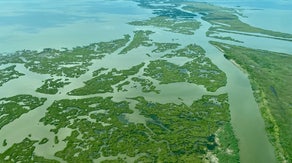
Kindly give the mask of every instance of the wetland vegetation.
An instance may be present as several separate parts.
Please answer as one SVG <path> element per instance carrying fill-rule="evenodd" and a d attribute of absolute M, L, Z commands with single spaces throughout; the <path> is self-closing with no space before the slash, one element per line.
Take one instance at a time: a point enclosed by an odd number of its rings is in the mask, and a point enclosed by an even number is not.
<path fill-rule="evenodd" d="M 227 94 L 215 96 L 203 96 L 199 101 L 194 101 L 192 105 L 188 106 L 182 103 L 178 104 L 169 103 L 163 104 L 147 101 L 142 97 L 133 98 L 137 103 L 135 107 L 144 118 L 145 123 L 138 123 L 127 120 L 123 115 L 133 113 L 128 101 L 114 102 L 109 98 L 105 98 L 97 97 L 93 98 L 76 100 L 64 100 L 56 101 L 53 105 L 49 107 L 45 117 L 40 120 L 46 124 L 56 126 L 51 131 L 57 134 L 60 129 L 65 128 L 73 129 L 71 135 L 60 141 L 65 141 L 67 145 L 64 150 L 57 152 L 56 156 L 61 158 L 69 162 L 73 161 L 82 162 L 91 162 L 91 160 L 102 158 L 113 158 L 122 154 L 128 157 L 134 157 L 136 161 L 146 161 L 156 162 L 165 161 L 169 162 L 186 161 L 201 161 L 205 159 L 211 159 L 205 156 L 205 154 L 212 152 L 219 155 L 219 159 L 237 162 L 239 160 L 237 142 L 229 123 L 230 119 L 228 104 Z M 215 139 L 217 134 L 220 135 L 220 143 Z M 117 158 L 116 161 L 120 159 L 127 161 L 127 158 Z M 232 146 L 228 145 L 231 139 L 232 141 Z"/>
<path fill-rule="evenodd" d="M 28 50 L 23 50 L 7 56 L 5 56 L 5 64 L 10 63 L 24 63 L 24 66 L 31 71 L 36 73 L 53 75 L 58 76 L 64 76 L 70 78 L 77 78 L 88 71 L 88 66 L 92 65 L 91 61 L 95 59 L 100 59 L 104 57 L 104 55 L 113 53 L 113 52 L 126 45 L 130 38 L 130 35 L 124 35 L 124 38 L 119 39 L 107 42 L 102 42 L 91 44 L 87 46 L 80 47 L 76 47 L 72 49 L 63 48 L 62 50 L 47 48 L 40 52 Z M 13 70 L 13 67 L 8 68 Z"/>
<path fill-rule="evenodd" d="M 32 140 L 28 138 L 25 138 L 22 142 L 18 143 L 15 144 L 3 153 L 0 154 L 0 160 L 4 162 L 33 162 L 52 163 L 58 163 L 58 161 L 54 160 L 47 159 L 43 157 L 39 156 L 36 156 L 34 153 L 35 146 L 33 145 L 35 144 L 39 141 L 35 140 Z"/>
<path fill-rule="evenodd" d="M 172 54 L 164 55 L 170 57 L 185 57 L 192 58 L 192 60 L 188 62 L 181 66 L 171 63 L 165 60 L 159 60 L 151 61 L 150 63 L 144 71 L 144 75 L 158 80 L 161 84 L 165 84 L 179 82 L 185 82 L 192 83 L 205 86 L 208 91 L 216 91 L 217 89 L 226 85 L 226 75 L 204 55 L 204 50 L 200 47 L 196 45 L 188 45 L 187 47 L 176 51 Z"/>
<path fill-rule="evenodd" d="M 175 43 L 160 43 L 156 42 L 154 43 L 157 48 L 152 51 L 152 52 L 157 53 L 161 53 L 166 51 L 169 50 L 177 49 L 180 45 L 181 44 Z"/>
<path fill-rule="evenodd" d="M 40 98 L 34 97 L 30 95 L 18 95 L 16 96 L 5 98 L 0 99 L 0 129 L 11 122 L 18 118 L 22 115 L 42 105 L 43 105 L 46 100 L 45 98 Z"/>
<path fill-rule="evenodd" d="M 19 78 L 21 76 L 26 75 L 24 74 L 23 74 L 15 70 L 16 65 L 12 65 L 12 66 L 7 67 L 3 69 L 0 69 L 0 87 L 7 82 L 9 82 L 11 80 Z"/>
<path fill-rule="evenodd" d="M 172 58 L 170 57 L 185 57 L 190 58 L 199 57 L 205 55 L 206 51 L 201 47 L 195 44 L 190 44 L 183 48 L 176 50 L 174 50 L 170 53 L 168 53 L 162 57 Z"/>
<path fill-rule="evenodd" d="M 85 82 L 85 86 L 80 88 L 78 88 L 68 93 L 70 95 L 87 95 L 101 93 L 112 92 L 115 90 L 111 87 L 114 85 L 119 83 L 128 78 L 128 76 L 135 75 L 133 74 L 137 74 L 141 67 L 143 67 L 145 63 L 141 63 L 141 64 L 134 66 L 131 68 L 127 70 L 120 70 L 114 69 L 106 74 L 101 74 Z"/>
<path fill-rule="evenodd" d="M 222 33 L 236 33 L 260 37 L 266 37 L 291 41 L 292 35 L 253 27 L 240 21 L 237 10 L 212 5 L 208 3 L 185 2 L 172 0 L 159 3 L 155 0 L 135 0 L 142 7 L 153 10 L 151 17 L 141 20 L 132 20 L 127 24 L 134 26 L 132 34 L 126 34 L 121 38 L 110 41 L 93 43 L 88 45 L 60 49 L 46 48 L 40 51 L 30 50 L 22 50 L 5 56 L 0 55 L 0 89 L 9 84 L 14 80 L 21 84 L 21 76 L 30 76 L 31 72 L 40 76 L 40 84 L 29 92 L 33 95 L 21 94 L 0 98 L 0 132 L 1 136 L 0 162 L 108 162 L 240 162 L 239 144 L 231 123 L 229 94 L 226 73 L 219 68 L 212 59 L 208 58 L 207 51 L 197 44 L 189 40 L 196 39 L 196 30 L 202 27 L 203 21 L 207 21 L 212 27 L 205 31 L 208 37 L 239 43 L 243 43 L 235 38 L 216 35 Z M 214 42 L 210 42 L 224 53 L 226 58 L 240 66 L 241 70 L 248 73 L 256 99 L 266 123 L 266 129 L 280 161 L 291 161 L 292 120 L 291 103 L 292 91 L 289 83 L 292 79 L 291 68 L 292 57 L 285 54 Z M 44 127 L 47 133 L 41 134 L 29 131 L 19 135 L 21 139 L 15 140 L 1 130 L 13 123 L 24 123 L 23 117 L 28 116 L 33 109 L 39 109 L 40 113 L 33 117 L 38 126 Z M 184 90 L 192 88 L 186 84 L 202 88 L 202 95 L 195 91 L 190 94 L 190 104 L 184 97 L 186 93 L 182 94 L 177 89 L 172 92 L 177 100 L 171 101 L 162 86 L 172 87 L 174 83 L 181 84 Z M 164 42 L 159 42 L 156 36 L 161 30 L 175 36 Z M 21 65 L 29 71 L 26 75 L 16 71 L 17 65 Z M 43 147 L 48 147 L 51 153 L 47 156 L 45 151 L 41 151 Z M 110 63 L 116 59 L 120 61 L 116 63 Z M 121 65 L 127 60 L 127 66 Z M 152 96 L 160 98 L 150 100 Z M 200 97 L 192 97 L 198 93 Z M 6 96 L 1 89 L 1 95 Z M 137 55 L 138 52 L 146 55 Z"/>
<path fill-rule="evenodd" d="M 148 20 L 140 21 L 134 21 L 129 23 L 130 25 L 141 26 L 150 26 L 159 27 L 164 29 L 167 31 L 169 31 L 177 33 L 185 34 L 189 35 L 193 35 L 195 30 L 199 28 L 201 24 L 193 19 L 191 20 L 183 20 L 171 19 L 168 17 L 163 17 L 159 16 L 157 17 L 153 17 Z"/>
<path fill-rule="evenodd" d="M 61 88 L 62 88 L 66 85 L 70 84 L 70 82 L 68 82 L 68 79 L 65 79 L 63 82 L 62 79 L 56 79 L 50 78 L 52 79 L 48 79 L 44 81 L 43 80 L 44 84 L 42 86 L 36 89 L 37 92 L 47 94 L 56 94 L 58 93 L 58 89 Z"/>
<path fill-rule="evenodd" d="M 41 123 L 52 128 L 48 131 L 54 134 L 53 139 L 44 136 L 39 140 L 32 139 L 30 135 L 18 143 L 10 144 L 5 138 L 2 143 L 2 147 L 7 147 L 6 151 L 0 154 L 1 160 L 8 161 L 27 160 L 32 161 L 55 162 L 59 159 L 70 162 L 115 161 L 122 161 L 135 160 L 135 162 L 161 161 L 176 162 L 211 160 L 214 156 L 224 160 L 235 161 L 239 160 L 237 141 L 231 128 L 228 100 L 227 94 L 215 95 L 205 95 L 200 99 L 194 102 L 189 106 L 182 102 L 178 104 L 172 103 L 163 103 L 148 101 L 142 96 L 127 98 L 123 101 L 114 102 L 111 97 L 97 97 L 87 98 L 81 96 L 101 93 L 114 93 L 116 87 L 118 91 L 128 92 L 125 86 L 140 84 L 142 92 L 159 94 L 161 90 L 157 89 L 157 81 L 166 84 L 177 82 L 188 82 L 203 85 L 210 91 L 214 91 L 226 84 L 226 75 L 206 57 L 203 49 L 197 45 L 189 45 L 183 48 L 177 49 L 180 45 L 169 43 L 154 43 L 150 40 L 146 40 L 156 49 L 152 53 L 161 53 L 162 58 L 169 59 L 176 57 L 183 57 L 191 60 L 180 66 L 162 59 L 153 59 L 149 62 L 138 64 L 127 69 L 120 70 L 115 68 L 110 69 L 102 67 L 92 72 L 92 78 L 84 82 L 84 86 L 70 91 L 67 95 L 79 95 L 80 99 L 66 99 L 56 100 L 48 107 L 44 117 L 40 118 Z M 1 107 L 4 116 L 7 107 L 11 106 L 22 114 L 28 112 L 22 108 L 31 110 L 43 104 L 45 99 L 40 99 L 27 95 L 2 99 Z M 44 80 L 42 85 L 36 91 L 46 94 L 55 94 L 66 85 L 71 85 L 71 75 L 62 73 L 66 79 L 51 78 Z M 51 143 L 56 144 L 65 143 L 64 148 L 55 152 L 56 160 L 48 160 L 33 153 L 37 146 L 41 146 Z M 30 59 L 26 56 L 34 54 L 38 56 L 46 52 L 46 58 L 52 53 L 59 59 L 62 52 L 52 49 L 46 49 L 39 53 L 30 51 L 32 54 L 25 54 L 29 52 L 23 52 L 27 62 L 37 64 L 36 59 Z M 69 135 L 64 139 L 60 139 L 59 134 L 62 129 L 70 129 Z M 129 118 L 135 111 L 139 111 L 140 120 L 136 122 Z M 89 46 L 77 47 L 80 54 L 86 55 Z M 130 42 L 126 47 L 127 51 L 139 47 L 142 43 L 134 45 Z M 81 62 L 79 57 L 74 58 L 75 51 L 69 63 Z M 8 123 L 19 117 L 14 111 L 14 119 L 10 117 Z M 92 58 L 84 57 L 89 66 Z M 226 132 L 230 135 L 229 139 L 225 139 Z M 49 69 L 50 65 L 46 66 L 42 70 Z M 50 74 L 59 76 L 55 71 Z M 25 152 L 20 153 L 23 148 Z M 159 74 L 164 78 L 159 78 Z M 157 68 L 161 68 L 158 72 Z"/>
<path fill-rule="evenodd" d="M 124 48 L 120 53 L 121 54 L 125 54 L 131 50 L 132 50 L 139 47 L 139 46 L 143 46 L 147 47 L 152 46 L 151 40 L 149 39 L 149 35 L 153 34 L 154 32 L 147 30 L 149 31 L 145 31 L 139 30 L 141 31 L 134 31 L 134 35 L 133 39 L 129 44 L 129 45 Z"/>
<path fill-rule="evenodd" d="M 142 88 L 142 92 L 146 93 L 153 92 L 159 94 L 160 92 L 160 90 L 158 90 L 157 91 L 156 86 L 155 87 L 153 81 L 149 80 L 150 79 L 142 78 L 134 77 L 132 78 L 131 79 L 131 80 L 140 84 Z"/>

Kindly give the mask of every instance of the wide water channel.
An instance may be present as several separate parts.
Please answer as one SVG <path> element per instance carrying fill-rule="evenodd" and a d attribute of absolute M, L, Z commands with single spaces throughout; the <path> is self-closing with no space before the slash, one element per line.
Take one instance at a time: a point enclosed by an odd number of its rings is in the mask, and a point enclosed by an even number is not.
<path fill-rule="evenodd" d="M 222 52 L 217 49 L 208 42 L 210 39 L 205 36 L 207 30 L 212 26 L 207 22 L 201 20 L 202 26 L 196 33 L 194 40 L 197 44 L 203 47 L 206 51 L 207 56 L 222 70 L 226 73 L 227 77 L 227 83 L 226 90 L 229 96 L 230 109 L 231 113 L 231 121 L 236 135 L 239 140 L 240 155 L 240 159 L 242 163 L 271 162 L 276 162 L 273 146 L 271 144 L 268 140 L 265 129 L 264 122 L 262 118 L 257 104 L 255 100 L 247 74 L 245 74 L 229 61 L 225 59 Z"/>

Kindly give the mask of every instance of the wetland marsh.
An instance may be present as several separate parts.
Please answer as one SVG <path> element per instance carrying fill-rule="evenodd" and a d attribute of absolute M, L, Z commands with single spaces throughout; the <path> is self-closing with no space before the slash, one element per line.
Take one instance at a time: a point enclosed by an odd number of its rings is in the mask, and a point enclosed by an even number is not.
<path fill-rule="evenodd" d="M 126 1 L 100 1 L 101 5 L 99 12 L 89 6 L 99 5 L 89 0 L 83 3 L 75 2 L 81 6 L 77 11 L 75 5 L 71 4 L 72 13 L 69 17 L 67 27 L 78 22 L 73 19 L 91 22 L 95 28 L 96 23 L 103 25 L 98 33 L 107 32 L 109 36 L 102 34 L 87 44 L 58 48 L 48 45 L 41 50 L 37 48 L 26 51 L 17 46 L 14 52 L 0 54 L 0 162 L 168 162 L 291 162 L 291 105 L 290 101 L 291 55 L 273 51 L 262 45 L 266 49 L 254 49 L 242 38 L 257 39 L 266 39 L 272 42 L 279 41 L 291 46 L 291 34 L 259 28 L 242 21 L 240 10 L 200 2 L 140 0 Z M 97 13 L 106 15 L 103 21 L 93 19 Z M 24 6 L 33 11 L 38 2 L 32 2 L 32 6 Z M 79 11 L 84 11 L 80 16 L 76 16 Z M 120 30 L 115 26 L 118 21 Z M 110 20 L 118 20 L 115 24 Z M 108 8 L 107 13 L 102 7 Z M 135 12 L 139 16 L 133 16 Z"/>

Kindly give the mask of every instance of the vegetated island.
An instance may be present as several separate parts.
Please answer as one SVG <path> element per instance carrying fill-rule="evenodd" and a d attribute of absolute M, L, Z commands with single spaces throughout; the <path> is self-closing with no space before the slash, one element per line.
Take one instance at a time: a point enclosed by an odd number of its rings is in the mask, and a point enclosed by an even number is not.
<path fill-rule="evenodd" d="M 35 146 L 42 146 L 53 141 L 56 145 L 65 141 L 64 149 L 55 152 L 55 157 L 66 161 L 89 162 L 95 161 L 104 162 L 118 161 L 123 162 L 130 160 L 146 162 L 157 162 L 162 161 L 177 162 L 202 161 L 215 160 L 235 162 L 239 162 L 238 145 L 231 126 L 228 99 L 228 94 L 206 95 L 195 101 L 189 106 L 183 103 L 162 103 L 149 101 L 141 96 L 126 98 L 122 101 L 113 101 L 111 97 L 100 97 L 96 95 L 90 98 L 81 96 L 90 94 L 103 93 L 114 93 L 113 85 L 121 84 L 119 88 L 137 81 L 143 86 L 141 91 L 145 93 L 158 91 L 153 81 L 159 81 L 163 84 L 179 82 L 187 82 L 204 85 L 210 91 L 215 91 L 226 84 L 226 75 L 207 58 L 202 48 L 197 45 L 189 45 L 185 47 L 171 46 L 172 51 L 167 50 L 160 45 L 173 45 L 169 44 L 155 43 L 149 40 L 152 46 L 149 51 L 159 47 L 162 54 L 160 59 L 149 57 L 147 64 L 143 62 L 127 69 L 122 70 L 103 68 L 98 69 L 92 73 L 92 78 L 85 82 L 85 87 L 74 89 L 69 95 L 79 95 L 79 99 L 63 99 L 57 100 L 48 108 L 45 116 L 39 122 L 52 126 L 51 132 L 55 134 L 54 140 L 44 137 L 38 140 L 29 136 L 25 137 L 22 142 L 11 144 L 4 139 L 2 145 L 9 148 L 0 154 L 0 160 L 7 161 L 24 161 L 22 160 L 49 162 L 59 162 L 48 158 L 34 154 Z M 61 80 L 49 78 L 40 89 L 44 89 L 44 93 L 48 93 L 51 88 L 61 88 L 65 83 Z M 87 54 L 88 46 L 78 47 L 79 55 L 73 50 L 66 51 L 64 57 L 69 57 L 71 51 L 73 56 L 91 55 L 98 60 L 101 53 Z M 166 60 L 173 57 L 182 57 L 190 60 L 181 66 Z M 49 49 L 50 53 L 45 54 L 51 60 L 62 58 L 58 50 Z M 48 49 L 38 53 L 32 51 L 26 51 L 24 56 L 41 57 Z M 65 139 L 59 139 L 59 130 L 65 128 L 71 131 Z M 27 60 L 23 63 L 40 64 L 43 70 L 50 68 L 39 62 L 37 58 L 32 58 L 33 62 Z M 140 121 L 136 122 L 129 118 L 135 111 L 139 112 Z M 69 75 L 72 73 L 62 73 L 68 80 L 79 77 L 79 75 Z M 84 62 L 78 57 L 71 57 L 69 63 Z M 157 69 L 156 63 L 161 69 L 161 77 L 157 76 Z M 52 75 L 58 76 L 58 71 L 51 71 Z M 87 64 L 92 61 L 86 56 Z M 168 75 L 171 71 L 176 72 L 172 76 Z M 41 70 L 39 73 L 48 74 Z M 92 45 L 93 49 L 98 47 Z M 6 58 L 15 57 L 11 55 Z M 104 81 L 105 85 L 100 84 Z M 21 153 L 22 149 L 26 152 Z M 123 49 L 122 45 L 119 49 Z"/>
<path fill-rule="evenodd" d="M 197 3 L 189 2 L 191 3 L 185 2 L 186 6 L 183 7 L 184 10 L 190 11 L 194 13 L 201 13 L 202 15 L 202 19 L 212 24 L 212 26 L 209 30 L 207 34 L 209 36 L 221 39 L 232 40 L 230 41 L 241 42 L 237 40 L 229 37 L 212 36 L 215 34 L 219 32 L 228 33 L 234 33 L 243 35 L 247 35 L 259 37 L 263 37 L 283 40 L 290 41 L 292 41 L 292 34 L 279 32 L 260 28 L 254 27 L 241 21 L 238 17 L 238 13 L 235 9 L 217 6 L 207 3 Z"/>
<path fill-rule="evenodd" d="M 20 76 L 24 76 L 26 74 L 23 74 L 15 70 L 16 65 L 12 65 L 2 69 L 0 69 L 0 87 L 5 83 L 9 82 L 11 80 L 19 78 Z"/>
<path fill-rule="evenodd" d="M 221 161 L 239 162 L 237 142 L 232 130 L 230 123 L 230 118 L 227 94 L 223 94 L 216 96 L 203 96 L 201 100 L 195 101 L 190 107 L 183 104 L 177 104 L 169 103 L 163 104 L 147 101 L 142 97 L 131 98 L 136 102 L 135 108 L 129 108 L 129 102 L 125 101 L 117 102 L 113 102 L 110 97 L 106 98 L 96 97 L 77 100 L 64 100 L 56 101 L 48 110 L 45 117 L 40 120 L 46 124 L 56 126 L 52 131 L 57 135 L 60 128 L 68 128 L 72 130 L 71 135 L 64 140 L 67 144 L 64 150 L 57 152 L 56 156 L 61 158 L 69 162 L 73 161 L 91 162 L 91 160 L 102 160 L 126 162 L 126 160 L 131 158 L 138 162 L 157 162 L 161 161 L 174 162 L 202 161 L 211 159 L 214 153 Z M 125 115 L 133 113 L 132 109 L 137 109 L 144 118 L 145 123 L 137 123 L 126 118 Z"/>
<path fill-rule="evenodd" d="M 42 86 L 36 89 L 36 92 L 47 94 L 56 94 L 58 93 L 58 89 L 61 88 L 62 88 L 66 85 L 70 84 L 71 83 L 67 81 L 70 79 L 64 79 L 66 80 L 61 79 L 57 79 L 51 78 L 50 79 L 46 79 L 44 82 L 43 80 L 44 84 Z"/>
<path fill-rule="evenodd" d="M 16 95 L 16 96 L 4 98 L 0 99 L 0 129 L 6 125 L 7 124 L 18 118 L 22 115 L 42 105 L 43 105 L 46 100 L 47 99 L 43 98 L 34 97 L 31 95 Z"/>

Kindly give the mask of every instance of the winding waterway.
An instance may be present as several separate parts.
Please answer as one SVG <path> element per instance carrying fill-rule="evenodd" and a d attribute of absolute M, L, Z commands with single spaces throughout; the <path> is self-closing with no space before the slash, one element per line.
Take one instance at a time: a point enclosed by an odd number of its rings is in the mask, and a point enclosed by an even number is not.
<path fill-rule="evenodd" d="M 247 74 L 245 74 L 237 67 L 230 62 L 224 58 L 223 53 L 217 49 L 208 42 L 210 39 L 206 37 L 205 33 L 212 26 L 207 22 L 201 20 L 202 26 L 196 33 L 194 40 L 197 44 L 203 47 L 206 51 L 206 55 L 222 70 L 226 73 L 227 77 L 227 82 L 226 91 L 228 92 L 229 98 L 232 125 L 234 129 L 236 135 L 239 140 L 240 156 L 241 162 L 245 163 L 270 162 L 268 163 L 276 162 L 273 146 L 271 144 L 268 140 L 265 129 L 264 122 L 262 118 L 257 104 L 255 100 Z"/>

